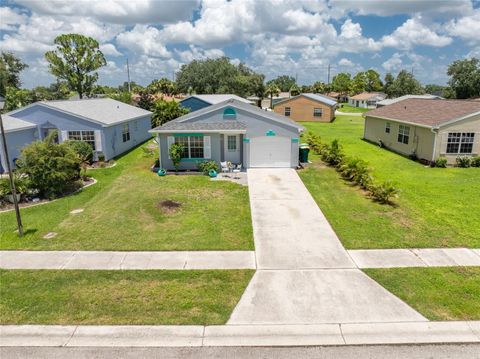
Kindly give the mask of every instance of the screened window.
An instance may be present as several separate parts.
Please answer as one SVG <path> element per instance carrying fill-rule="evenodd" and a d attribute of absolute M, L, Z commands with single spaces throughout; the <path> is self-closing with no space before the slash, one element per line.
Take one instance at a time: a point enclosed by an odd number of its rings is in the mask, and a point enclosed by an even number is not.
<path fill-rule="evenodd" d="M 315 117 L 321 117 L 322 115 L 322 109 L 320 108 L 314 108 L 313 115 Z"/>
<path fill-rule="evenodd" d="M 225 119 L 235 119 L 236 117 L 236 113 L 235 109 L 231 108 L 226 108 L 223 113 L 224 120 Z"/>
<path fill-rule="evenodd" d="M 184 149 L 182 153 L 182 158 L 189 158 L 193 159 L 198 158 L 196 159 L 204 158 L 204 143 L 203 136 L 183 136 L 179 137 L 175 137 L 175 143 L 183 145 Z"/>
<path fill-rule="evenodd" d="M 284 115 L 288 117 L 291 115 L 291 108 L 289 107 L 285 107 L 284 111 Z"/>
<path fill-rule="evenodd" d="M 387 121 L 385 128 L 385 133 L 390 133 L 391 131 L 391 124 L 388 122 Z"/>
<path fill-rule="evenodd" d="M 130 133 L 129 124 L 127 123 L 128 124 L 124 124 L 122 130 L 122 138 L 123 142 L 126 142 L 130 140 Z"/>
<path fill-rule="evenodd" d="M 409 135 L 410 127 L 402 125 L 399 126 L 398 141 L 399 143 L 408 144 L 409 142 Z"/>
<path fill-rule="evenodd" d="M 468 154 L 472 153 L 475 135 L 475 133 L 448 133 L 447 147 L 446 154 Z"/>
<path fill-rule="evenodd" d="M 237 145 L 236 136 L 228 136 L 227 139 L 227 148 L 229 152 L 235 152 L 237 149 Z"/>
<path fill-rule="evenodd" d="M 94 131 L 68 131 L 68 139 L 70 140 L 74 140 L 87 142 L 91 146 L 94 151 L 95 149 L 95 138 Z"/>

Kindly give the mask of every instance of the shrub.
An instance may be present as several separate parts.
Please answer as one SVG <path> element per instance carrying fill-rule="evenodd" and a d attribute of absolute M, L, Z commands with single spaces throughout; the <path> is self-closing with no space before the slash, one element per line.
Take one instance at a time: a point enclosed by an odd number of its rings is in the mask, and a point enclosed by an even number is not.
<path fill-rule="evenodd" d="M 212 161 L 208 161 L 198 162 L 197 165 L 198 170 L 202 172 L 206 175 L 208 175 L 210 171 L 210 170 L 214 169 L 217 173 L 219 169 L 217 164 L 215 161 L 211 160 Z"/>
<path fill-rule="evenodd" d="M 476 156 L 471 159 L 471 166 L 474 167 L 480 167 L 480 156 Z"/>
<path fill-rule="evenodd" d="M 185 148 L 183 145 L 173 143 L 170 147 L 169 150 L 169 155 L 172 161 L 176 171 L 178 171 L 178 168 L 181 160 L 181 156 Z"/>
<path fill-rule="evenodd" d="M 75 183 L 80 177 L 80 169 L 81 161 L 79 157 L 72 147 L 65 143 L 55 144 L 48 136 L 45 141 L 37 141 L 30 144 L 22 149 L 21 155 L 17 162 L 19 172 L 27 175 L 32 187 L 38 191 L 40 196 L 53 198 L 63 194 L 77 186 Z"/>
<path fill-rule="evenodd" d="M 466 156 L 460 156 L 456 158 L 456 162 L 457 166 L 463 168 L 467 168 L 471 167 L 471 161 L 470 157 Z"/>
<path fill-rule="evenodd" d="M 326 148 L 322 151 L 322 159 L 326 161 L 329 164 L 333 166 L 337 166 L 341 163 L 345 156 L 343 152 L 342 148 L 338 141 L 336 139 L 332 141 L 331 145 Z"/>
<path fill-rule="evenodd" d="M 97 156 L 99 162 L 104 162 L 105 160 L 105 156 L 103 152 L 99 152 Z"/>
<path fill-rule="evenodd" d="M 93 159 L 93 150 L 91 146 L 91 145 L 84 141 L 74 140 L 70 140 L 65 142 L 65 143 L 73 149 L 77 154 L 81 160 L 82 162 L 91 163 Z"/>
<path fill-rule="evenodd" d="M 30 184 L 27 177 L 17 176 L 19 175 L 14 175 L 14 178 L 13 178 L 15 186 L 16 192 L 19 194 L 25 194 L 29 191 Z M 4 177 L 6 178 L 0 178 L 0 197 L 1 197 L 12 194 L 12 192 L 10 186 L 10 181 L 8 177 Z"/>
<path fill-rule="evenodd" d="M 434 167 L 441 168 L 446 168 L 447 166 L 447 159 L 442 157 L 440 158 L 438 158 L 434 163 Z"/>
<path fill-rule="evenodd" d="M 398 197 L 399 190 L 394 184 L 394 183 L 388 180 L 379 184 L 373 184 L 369 186 L 369 190 L 373 198 L 377 201 L 384 204 L 391 204 L 393 199 Z"/>
<path fill-rule="evenodd" d="M 302 137 L 303 141 L 307 143 L 312 151 L 316 154 L 320 154 L 320 152 L 322 145 L 320 136 L 311 132 L 306 132 Z"/>
<path fill-rule="evenodd" d="M 371 180 L 370 170 L 368 167 L 368 163 L 361 159 L 357 158 L 345 158 L 343 162 L 337 168 L 344 178 L 357 184 L 366 189 L 371 184 Z"/>

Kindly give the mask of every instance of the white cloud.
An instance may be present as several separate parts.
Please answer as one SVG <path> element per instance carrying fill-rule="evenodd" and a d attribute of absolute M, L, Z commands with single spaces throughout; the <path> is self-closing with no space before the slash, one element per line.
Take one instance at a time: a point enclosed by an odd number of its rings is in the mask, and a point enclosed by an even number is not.
<path fill-rule="evenodd" d="M 402 57 L 404 56 L 398 53 L 394 53 L 391 58 L 386 61 L 382 64 L 382 66 L 387 72 L 391 72 L 399 70 L 402 66 L 403 64 Z"/>
<path fill-rule="evenodd" d="M 452 41 L 450 37 L 436 34 L 436 32 L 429 27 L 423 24 L 420 17 L 416 17 L 407 20 L 391 34 L 382 37 L 381 41 L 384 46 L 397 48 L 398 49 L 410 49 L 416 45 L 420 45 L 436 47 L 441 47 L 449 45 Z"/>
<path fill-rule="evenodd" d="M 20 12 L 16 9 L 14 9 L 7 7 L 0 7 L 0 30 L 5 31 L 15 31 L 19 25 L 24 24 L 27 19 L 27 15 Z"/>
<path fill-rule="evenodd" d="M 180 61 L 186 63 L 190 62 L 194 60 L 201 60 L 209 58 L 216 58 L 220 57 L 225 56 L 224 52 L 219 49 L 211 49 L 205 50 L 195 46 L 194 45 L 190 45 L 188 50 L 181 51 L 176 49 L 176 53 L 178 54 Z"/>
<path fill-rule="evenodd" d="M 456 20 L 452 20 L 447 24 L 446 28 L 450 35 L 459 37 L 464 39 L 472 43 L 480 43 L 480 9 L 477 9 L 474 14 L 470 16 L 466 16 Z"/>
<path fill-rule="evenodd" d="M 154 57 L 166 58 L 170 58 L 171 54 L 163 44 L 163 37 L 160 30 L 152 26 L 142 25 L 136 25 L 132 30 L 121 33 L 115 38 L 118 44 L 129 51 Z"/>
<path fill-rule="evenodd" d="M 110 43 L 108 43 L 100 45 L 100 52 L 101 50 L 103 54 L 107 56 L 113 56 L 115 57 L 122 56 L 122 53 L 119 52 L 114 45 Z"/>
<path fill-rule="evenodd" d="M 345 58 L 343 58 L 337 63 L 341 66 L 347 67 L 351 67 L 354 66 L 354 63 L 351 61 Z"/>

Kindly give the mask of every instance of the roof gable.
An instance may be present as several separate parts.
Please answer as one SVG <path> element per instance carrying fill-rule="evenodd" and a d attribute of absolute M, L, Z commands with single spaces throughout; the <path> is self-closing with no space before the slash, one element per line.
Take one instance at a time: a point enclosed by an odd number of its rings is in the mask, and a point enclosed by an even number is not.
<path fill-rule="evenodd" d="M 301 97 L 304 97 L 309 99 L 332 107 L 336 105 L 337 101 L 333 98 L 323 95 L 311 93 L 303 93 L 296 96 L 282 100 L 276 103 L 275 105 L 277 105 L 296 100 L 297 99 Z"/>

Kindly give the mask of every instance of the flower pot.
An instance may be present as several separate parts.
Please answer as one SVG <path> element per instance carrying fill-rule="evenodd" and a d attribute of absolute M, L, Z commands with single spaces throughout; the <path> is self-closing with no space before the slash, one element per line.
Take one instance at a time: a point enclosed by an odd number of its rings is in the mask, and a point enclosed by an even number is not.
<path fill-rule="evenodd" d="M 10 203 L 14 203 L 14 199 L 13 194 L 9 194 L 5 196 Z M 17 202 L 19 202 L 21 198 L 21 194 L 17 193 L 16 196 Z"/>

